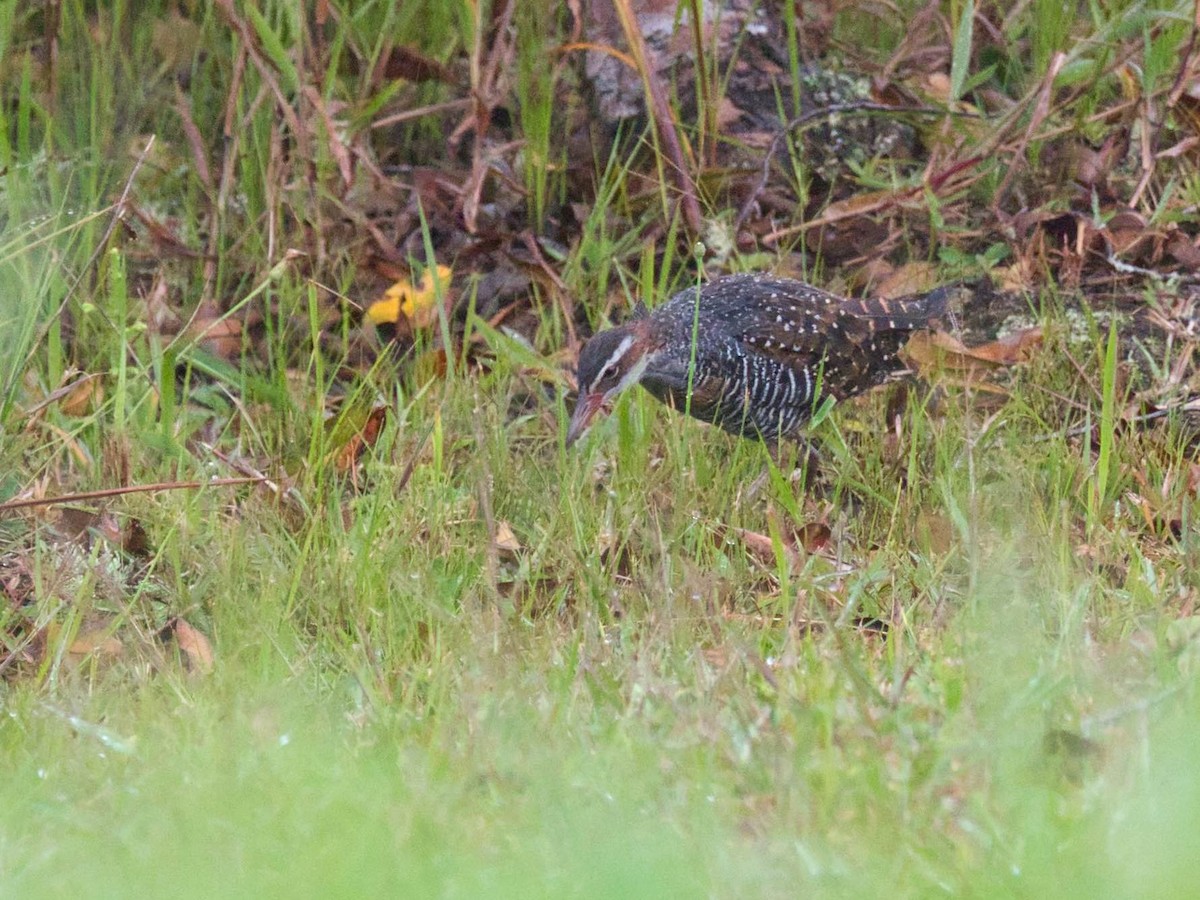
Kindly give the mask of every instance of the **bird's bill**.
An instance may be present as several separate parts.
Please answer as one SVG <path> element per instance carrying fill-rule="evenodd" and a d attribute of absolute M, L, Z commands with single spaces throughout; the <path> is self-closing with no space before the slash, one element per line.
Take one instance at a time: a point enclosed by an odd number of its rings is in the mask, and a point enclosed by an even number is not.
<path fill-rule="evenodd" d="M 594 418 L 602 411 L 605 406 L 607 398 L 604 393 L 595 392 L 580 396 L 573 413 L 568 429 L 565 445 L 569 447 L 587 432 Z"/>

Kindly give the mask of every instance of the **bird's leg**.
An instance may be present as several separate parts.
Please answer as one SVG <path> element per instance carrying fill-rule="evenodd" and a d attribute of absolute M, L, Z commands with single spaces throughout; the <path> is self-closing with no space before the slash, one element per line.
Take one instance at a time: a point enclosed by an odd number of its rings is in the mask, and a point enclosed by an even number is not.
<path fill-rule="evenodd" d="M 774 441 L 765 441 L 767 450 L 773 464 L 782 473 L 789 484 L 800 484 L 799 489 L 802 493 L 819 480 L 821 475 L 819 454 L 816 447 L 807 437 L 798 436 Z M 770 471 L 769 465 L 750 485 L 746 493 L 746 500 L 754 501 L 769 481 Z"/>

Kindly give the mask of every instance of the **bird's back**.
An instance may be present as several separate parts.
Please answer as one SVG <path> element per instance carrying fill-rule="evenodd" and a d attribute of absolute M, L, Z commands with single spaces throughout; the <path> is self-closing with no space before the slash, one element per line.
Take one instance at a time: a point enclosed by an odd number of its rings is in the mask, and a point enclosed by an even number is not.
<path fill-rule="evenodd" d="M 815 403 L 827 393 L 841 400 L 859 394 L 904 370 L 896 355 L 913 330 L 925 328 L 944 311 L 946 295 L 938 292 L 917 300 L 848 300 L 795 280 L 764 274 L 726 276 L 704 286 L 682 290 L 650 315 L 663 346 L 642 382 L 654 395 L 736 434 L 759 434 L 772 439 L 791 435 L 809 419 Z"/>

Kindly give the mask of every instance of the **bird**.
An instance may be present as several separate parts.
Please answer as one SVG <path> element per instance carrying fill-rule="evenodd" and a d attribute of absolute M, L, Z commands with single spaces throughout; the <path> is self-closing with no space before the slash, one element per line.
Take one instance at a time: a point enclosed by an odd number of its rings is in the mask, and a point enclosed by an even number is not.
<path fill-rule="evenodd" d="M 745 273 L 720 277 L 706 284 L 687 287 L 650 312 L 641 307 L 626 323 L 595 333 L 581 350 L 577 367 L 578 398 L 567 430 L 566 445 L 573 445 L 621 392 L 638 383 L 660 401 L 738 436 L 758 438 L 772 444 L 798 436 L 826 396 L 844 401 L 906 371 L 897 354 L 912 332 L 933 327 L 945 312 L 950 290 L 944 287 L 922 297 L 902 299 L 847 299 L 796 280 L 767 273 Z"/>

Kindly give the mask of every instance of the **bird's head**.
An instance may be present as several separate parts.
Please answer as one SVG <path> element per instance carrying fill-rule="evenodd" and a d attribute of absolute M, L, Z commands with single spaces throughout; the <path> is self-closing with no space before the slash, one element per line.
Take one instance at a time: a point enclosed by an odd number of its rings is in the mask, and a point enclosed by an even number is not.
<path fill-rule="evenodd" d="M 568 430 L 566 442 L 569 447 L 587 431 L 595 417 L 610 405 L 617 395 L 640 380 L 652 358 L 654 349 L 646 318 L 640 318 L 620 326 L 600 332 L 592 337 L 581 350 L 577 370 L 578 399 Z"/>

